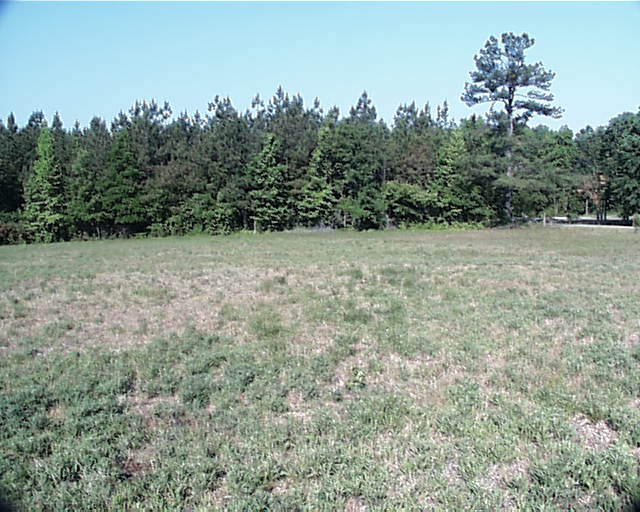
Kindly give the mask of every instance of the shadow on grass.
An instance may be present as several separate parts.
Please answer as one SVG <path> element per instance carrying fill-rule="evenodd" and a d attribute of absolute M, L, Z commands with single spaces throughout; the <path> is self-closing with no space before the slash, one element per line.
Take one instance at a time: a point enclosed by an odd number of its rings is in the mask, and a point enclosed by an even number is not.
<path fill-rule="evenodd" d="M 17 509 L 12 505 L 9 502 L 5 497 L 3 492 L 1 490 L 0 493 L 0 512 L 17 512 Z"/>
<path fill-rule="evenodd" d="M 631 497 L 631 498 L 628 504 L 623 510 L 625 512 L 640 512 L 640 488 L 636 490 L 636 491 Z"/>

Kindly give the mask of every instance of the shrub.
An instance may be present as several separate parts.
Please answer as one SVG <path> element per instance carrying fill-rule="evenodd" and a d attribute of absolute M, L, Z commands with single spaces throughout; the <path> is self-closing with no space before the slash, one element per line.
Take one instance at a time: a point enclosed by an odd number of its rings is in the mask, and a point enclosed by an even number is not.
<path fill-rule="evenodd" d="M 28 232 L 24 224 L 20 220 L 19 215 L 15 214 L 0 214 L 0 245 L 6 245 L 24 243 L 29 240 Z"/>

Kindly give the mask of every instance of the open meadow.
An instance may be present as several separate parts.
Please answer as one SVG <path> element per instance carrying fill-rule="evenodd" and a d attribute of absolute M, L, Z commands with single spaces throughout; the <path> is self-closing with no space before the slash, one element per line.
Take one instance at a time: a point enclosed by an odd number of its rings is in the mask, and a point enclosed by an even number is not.
<path fill-rule="evenodd" d="M 105 241 L 0 247 L 0 485 L 6 498 L 21 510 L 349 510 L 632 510 L 640 498 L 640 236 L 630 230 L 528 228 L 510 230 L 293 233 Z"/>

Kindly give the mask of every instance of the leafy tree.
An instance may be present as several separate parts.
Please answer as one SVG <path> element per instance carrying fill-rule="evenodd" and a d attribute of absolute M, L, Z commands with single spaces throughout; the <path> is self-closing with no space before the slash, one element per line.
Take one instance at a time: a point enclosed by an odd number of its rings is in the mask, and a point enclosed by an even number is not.
<path fill-rule="evenodd" d="M 381 194 L 381 186 L 386 181 L 387 163 L 385 156 L 385 148 L 388 142 L 388 129 L 383 121 L 377 122 L 376 110 L 365 90 L 355 106 L 351 108 L 349 117 L 336 125 L 334 152 L 340 172 L 336 183 L 340 198 L 338 204 L 344 219 L 350 218 L 353 226 L 359 229 L 381 228 L 384 223 L 384 201 Z"/>
<path fill-rule="evenodd" d="M 60 165 L 55 154 L 54 139 L 50 129 L 45 127 L 41 130 L 37 146 L 37 159 L 34 165 L 34 170 L 25 185 L 25 205 L 23 215 L 29 230 L 36 242 L 51 242 L 60 239 L 64 216 L 64 201 L 62 185 L 62 178 Z"/>
<path fill-rule="evenodd" d="M 581 190 L 585 198 L 585 213 L 589 214 L 589 203 L 593 205 L 598 221 L 605 220 L 606 203 L 610 194 L 609 180 L 606 171 L 607 167 L 604 150 L 604 134 L 605 128 L 599 127 L 594 130 L 590 125 L 579 131 L 575 136 L 576 152 L 576 171 L 582 180 Z"/>
<path fill-rule="evenodd" d="M 330 160 L 326 153 L 329 147 L 329 140 L 332 135 L 332 129 L 328 126 L 323 126 L 318 135 L 318 147 L 314 150 L 309 167 L 309 180 L 304 186 L 301 199 L 298 205 L 298 210 L 302 223 L 307 226 L 335 226 L 335 211 L 337 199 L 336 191 L 331 182 Z"/>
<path fill-rule="evenodd" d="M 555 73 L 546 70 L 541 62 L 530 64 L 525 63 L 525 51 L 534 45 L 535 40 L 526 34 L 518 35 L 511 33 L 503 33 L 500 42 L 492 35 L 474 59 L 477 71 L 470 72 L 471 82 L 465 84 L 465 90 L 461 98 L 468 106 L 484 103 L 497 103 L 503 104 L 506 121 L 506 134 L 508 142 L 506 147 L 507 167 L 506 173 L 508 178 L 514 177 L 515 169 L 512 160 L 512 139 L 516 125 L 524 125 L 534 114 L 556 118 L 561 116 L 562 110 L 558 107 L 550 105 L 554 97 L 549 91 Z M 513 183 L 507 183 L 505 207 L 508 220 L 513 220 L 512 198 L 513 194 Z"/>
<path fill-rule="evenodd" d="M 611 120 L 604 133 L 603 138 L 605 149 L 606 162 L 611 174 L 611 183 L 612 195 L 616 205 L 619 209 L 622 216 L 627 218 L 640 213 L 640 110 L 637 114 L 629 113 L 624 113 Z"/>
<path fill-rule="evenodd" d="M 355 197 L 344 197 L 341 202 L 343 210 L 351 217 L 353 225 L 356 229 L 362 230 L 369 229 L 379 229 L 385 226 L 385 212 L 386 206 L 380 185 L 371 183 L 360 187 Z"/>
<path fill-rule="evenodd" d="M 301 194 L 301 199 L 297 206 L 301 223 L 307 226 L 317 226 L 322 227 L 334 225 L 334 215 L 336 203 L 335 192 L 325 178 L 312 174 L 310 179 L 304 187 Z"/>
<path fill-rule="evenodd" d="M 278 163 L 277 156 L 280 150 L 280 144 L 273 134 L 267 134 L 264 147 L 250 167 L 249 172 L 252 184 L 252 189 L 250 193 L 252 214 L 256 227 L 261 230 L 276 231 L 285 228 L 289 216 L 286 185 L 286 166 Z"/>
<path fill-rule="evenodd" d="M 389 181 L 384 184 L 382 191 L 386 210 L 386 214 L 390 222 L 394 225 L 406 225 L 418 223 L 428 220 L 427 210 L 433 202 L 433 194 L 416 185 L 412 184 L 395 181 Z"/>
<path fill-rule="evenodd" d="M 322 197 L 335 206 L 333 215 L 328 215 L 325 208 L 323 215 L 325 223 L 332 219 L 332 224 L 346 227 L 350 225 L 360 228 L 380 227 L 384 220 L 384 204 L 380 192 L 380 187 L 384 180 L 385 170 L 384 152 L 388 131 L 385 124 L 376 122 L 375 108 L 364 92 L 346 120 L 335 121 L 335 111 L 324 120 L 324 124 L 319 133 L 317 147 L 312 158 L 313 172 L 311 176 L 320 179 L 312 185 L 318 190 L 322 190 Z M 308 209 L 309 195 L 305 195 L 303 202 Z M 310 192 L 311 183 L 305 191 Z"/>
<path fill-rule="evenodd" d="M 112 132 L 117 132 L 127 128 L 130 148 L 136 168 L 142 172 L 148 178 L 153 176 L 156 166 L 166 163 L 167 156 L 164 150 L 166 139 L 165 125 L 173 113 L 170 106 L 166 101 L 161 107 L 154 99 L 150 101 L 136 101 L 130 108 L 127 115 L 120 113 L 112 123 Z"/>
<path fill-rule="evenodd" d="M 463 133 L 458 130 L 453 130 L 443 148 L 442 155 L 432 183 L 429 188 L 433 195 L 433 215 L 436 219 L 447 222 L 463 220 L 462 215 L 466 205 L 465 200 L 470 198 L 464 189 L 463 177 L 461 169 L 462 160 L 465 152 L 465 145 Z"/>
<path fill-rule="evenodd" d="M 369 97 L 367 92 L 363 91 L 355 106 L 351 106 L 349 119 L 354 122 L 365 124 L 375 123 L 377 116 L 376 108 L 373 106 L 372 101 Z"/>
<path fill-rule="evenodd" d="M 544 126 L 539 126 L 534 129 L 522 128 L 515 139 L 513 160 L 516 174 L 509 183 L 515 183 L 514 205 L 518 211 L 527 214 L 538 214 L 544 210 L 549 211 L 555 215 L 578 212 L 581 206 L 576 190 L 581 179 L 575 172 L 576 149 L 571 130 L 565 127 L 555 132 Z"/>
<path fill-rule="evenodd" d="M 465 142 L 465 153 L 462 158 L 461 166 L 471 187 L 470 191 L 477 196 L 475 209 L 470 212 L 468 220 L 493 224 L 500 218 L 499 212 L 504 211 L 504 195 L 496 185 L 496 180 L 501 173 L 500 160 L 496 158 L 495 142 L 502 138 L 492 127 L 479 116 L 473 115 L 468 119 L 461 121 L 459 129 L 463 134 Z"/>

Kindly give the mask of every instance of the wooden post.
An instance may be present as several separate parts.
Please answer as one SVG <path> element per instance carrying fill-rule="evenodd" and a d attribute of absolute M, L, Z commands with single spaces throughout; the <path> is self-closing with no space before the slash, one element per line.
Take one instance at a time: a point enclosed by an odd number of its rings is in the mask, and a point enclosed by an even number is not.
<path fill-rule="evenodd" d="M 546 227 L 546 212 L 543 211 L 543 227 Z"/>

